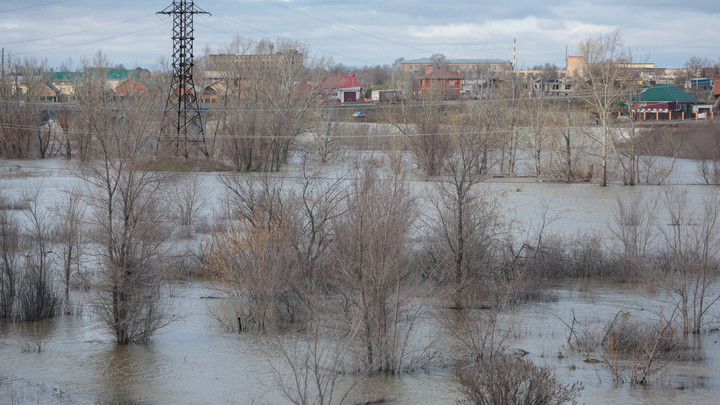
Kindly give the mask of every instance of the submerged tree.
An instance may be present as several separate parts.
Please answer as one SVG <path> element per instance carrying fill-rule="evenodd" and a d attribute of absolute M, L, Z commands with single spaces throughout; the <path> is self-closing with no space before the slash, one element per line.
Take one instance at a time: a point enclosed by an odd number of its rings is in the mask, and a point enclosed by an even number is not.
<path fill-rule="evenodd" d="M 425 264 L 436 272 L 440 282 L 452 285 L 451 297 L 456 308 L 462 308 L 478 299 L 469 287 L 479 285 L 491 264 L 500 226 L 497 202 L 480 189 L 480 184 L 485 178 L 486 164 L 482 162 L 489 140 L 494 134 L 485 130 L 482 122 L 476 121 L 469 125 L 464 116 L 458 116 L 452 126 L 454 134 L 448 137 L 451 143 L 451 151 L 442 161 L 442 168 L 447 175 L 433 184 L 435 192 L 428 200 L 435 210 L 429 221 L 428 237 L 425 248 L 429 262 Z"/>
<path fill-rule="evenodd" d="M 161 283 L 164 277 L 163 260 L 165 253 L 165 241 L 169 238 L 171 229 L 164 216 L 169 210 L 166 203 L 161 197 L 170 180 L 169 175 L 154 168 L 147 157 L 152 155 L 157 136 L 157 128 L 153 127 L 154 120 L 147 118 L 148 107 L 138 99 L 130 103 L 118 103 L 98 112 L 93 124 L 92 141 L 100 158 L 83 166 L 82 175 L 89 187 L 88 201 L 93 209 L 93 225 L 96 239 L 101 246 L 97 291 L 98 291 L 97 308 L 101 317 L 115 337 L 118 344 L 147 341 L 166 321 L 161 305 Z"/>
<path fill-rule="evenodd" d="M 630 54 L 624 50 L 620 31 L 615 31 L 608 34 L 582 42 L 579 46 L 579 52 L 583 59 L 582 71 L 583 75 L 583 85 L 580 89 L 581 97 L 592 110 L 599 125 L 600 132 L 599 137 L 591 131 L 589 136 L 600 145 L 599 155 L 601 166 L 601 186 L 607 185 L 608 177 L 608 161 L 611 153 L 615 148 L 616 134 L 613 130 L 615 125 L 614 118 L 611 113 L 617 110 L 620 103 L 626 101 L 633 85 L 632 80 L 632 72 L 627 65 L 632 62 Z"/>
<path fill-rule="evenodd" d="M 362 324 L 358 334 L 362 360 L 368 371 L 398 372 L 406 361 L 407 349 L 407 338 L 412 329 L 413 314 L 408 298 L 413 279 L 413 274 L 410 259 L 410 231 L 417 215 L 415 201 L 402 177 L 381 170 L 376 161 L 362 162 L 354 174 L 347 202 L 347 211 L 333 221 L 335 234 L 330 255 L 331 267 L 328 274 L 332 284 L 332 290 L 336 291 L 349 325 Z"/>
<path fill-rule="evenodd" d="M 14 214 L 9 210 L 10 199 L 0 192 L 0 318 L 10 319 L 14 313 L 15 303 L 17 292 L 17 288 L 20 277 L 20 234 L 20 226 L 18 221 Z"/>
<path fill-rule="evenodd" d="M 224 75 L 220 84 L 222 88 L 220 100 L 217 105 L 218 130 L 222 154 L 231 161 L 236 171 L 277 171 L 287 160 L 291 144 L 307 127 L 310 109 L 316 98 L 316 90 L 310 83 L 320 83 L 322 69 L 314 69 L 323 65 L 324 61 L 318 61 L 316 66 L 306 66 L 308 54 L 306 48 L 299 43 L 292 41 L 271 42 L 264 40 L 254 43 L 237 38 L 224 52 L 211 58 L 210 67 Z"/>
<path fill-rule="evenodd" d="M 664 250 L 661 262 L 661 269 L 667 277 L 664 282 L 667 290 L 675 300 L 682 323 L 682 333 L 700 333 L 711 308 L 720 300 L 720 294 L 712 286 L 718 279 L 720 268 L 720 239 L 718 229 L 720 225 L 720 197 L 716 192 L 707 198 L 697 216 L 693 216 L 687 204 L 687 194 L 670 193 L 666 194 L 666 208 L 671 224 L 660 228 L 664 244 Z"/>

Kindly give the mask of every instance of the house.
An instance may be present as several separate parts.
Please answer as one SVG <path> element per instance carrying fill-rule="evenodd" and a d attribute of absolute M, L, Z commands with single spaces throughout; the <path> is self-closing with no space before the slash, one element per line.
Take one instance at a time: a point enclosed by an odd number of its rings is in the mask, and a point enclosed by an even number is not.
<path fill-rule="evenodd" d="M 699 100 L 674 85 L 668 84 L 658 84 L 654 86 L 644 90 L 633 100 L 632 108 L 634 112 L 672 112 L 681 111 L 690 112 L 693 105 L 702 103 Z"/>
<path fill-rule="evenodd" d="M 714 79 L 714 97 L 713 112 L 720 112 L 720 76 L 715 76 Z"/>
<path fill-rule="evenodd" d="M 200 95 L 199 102 L 204 103 L 216 103 L 219 99 L 228 95 L 228 88 L 222 81 L 217 81 L 209 85 L 204 88 Z"/>
<path fill-rule="evenodd" d="M 358 81 L 355 75 L 350 76 L 334 76 L 320 84 L 320 89 L 326 94 L 328 102 L 340 102 L 340 103 L 361 101 L 363 88 Z"/>
<path fill-rule="evenodd" d="M 462 80 L 459 72 L 452 72 L 442 68 L 438 69 L 434 69 L 431 65 L 426 68 L 426 74 L 419 79 L 418 93 L 420 97 L 427 97 L 433 94 L 437 94 L 444 99 L 456 99 L 460 97 L 460 92 L 462 88 Z"/>
<path fill-rule="evenodd" d="M 122 82 L 111 92 L 115 99 L 123 99 L 141 95 L 147 92 L 147 87 L 145 84 L 145 80 L 139 81 L 136 78 L 132 77 Z"/>
<path fill-rule="evenodd" d="M 57 102 L 61 101 L 61 91 L 50 82 L 39 83 L 36 89 L 39 93 L 38 96 L 41 101 L 53 102 Z"/>

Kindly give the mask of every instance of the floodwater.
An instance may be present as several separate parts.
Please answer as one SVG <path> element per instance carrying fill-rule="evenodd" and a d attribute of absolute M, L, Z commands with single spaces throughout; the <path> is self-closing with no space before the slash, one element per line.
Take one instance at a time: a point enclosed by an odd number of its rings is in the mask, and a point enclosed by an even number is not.
<path fill-rule="evenodd" d="M 169 310 L 173 321 L 146 345 L 116 346 L 102 328 L 88 305 L 79 305 L 76 314 L 39 322 L 0 324 L 0 403 L 136 403 L 147 404 L 286 403 L 272 365 L 282 364 L 282 359 L 263 343 L 268 337 L 251 333 L 228 332 L 209 313 L 208 308 L 218 302 L 202 298 L 216 293 L 207 282 L 193 281 L 170 285 Z M 600 363 L 587 363 L 582 359 L 601 355 L 575 352 L 566 347 L 567 327 L 573 316 L 588 330 L 602 328 L 620 310 L 630 311 L 632 317 L 652 319 L 671 305 L 656 292 L 646 290 L 643 286 L 587 280 L 558 282 L 551 287 L 558 300 L 521 304 L 500 312 L 500 324 L 514 329 L 515 337 L 508 342 L 511 350 L 522 349 L 535 364 L 550 366 L 562 382 L 584 384 L 578 402 L 589 404 L 626 403 L 640 404 L 717 403 L 717 394 L 720 390 L 720 334 L 716 332 L 703 333 L 695 344 L 703 354 L 699 360 L 676 361 L 655 383 L 647 387 L 614 384 L 608 370 Z M 605 187 L 589 184 L 538 183 L 532 179 L 496 179 L 485 183 L 489 190 L 505 193 L 504 208 L 506 217 L 514 218 L 528 230 L 540 225 L 540 214 L 545 204 L 558 218 L 548 226 L 548 231 L 569 235 L 579 232 L 606 232 L 617 198 L 626 199 L 637 193 L 661 196 L 670 186 Z M 371 377 L 356 385 L 347 402 L 382 399 L 393 404 L 420 403 L 438 404 L 455 403 L 459 394 L 453 375 L 455 365 L 439 361 L 417 370 L 394 376 Z M 25 172 L 37 173 L 35 177 L 14 176 L 5 181 L 6 190 L 19 190 L 29 183 L 42 181 L 51 190 L 64 190 L 73 180 L 61 163 L 45 167 L 25 167 Z M 690 205 L 696 208 L 715 191 L 712 187 L 686 184 L 676 187 L 688 197 Z M 419 335 L 438 333 L 431 317 L 422 317 L 416 327 Z M 355 377 L 350 374 L 340 376 L 337 386 L 338 394 L 354 383 Z M 220 195 L 214 174 L 206 174 L 205 184 L 214 196 Z M 73 291 L 73 303 L 87 302 L 86 292 Z M 691 173 L 692 161 L 684 166 Z M 418 189 L 426 186 L 418 181 Z"/>
<path fill-rule="evenodd" d="M 275 373 L 270 364 L 282 364 L 279 357 L 262 343 L 267 336 L 225 331 L 208 313 L 206 296 L 215 293 L 202 281 L 173 285 L 172 313 L 175 320 L 147 345 L 116 346 L 86 311 L 79 315 L 32 323 L 6 324 L 0 327 L 0 368 L 3 374 L 27 384 L 41 384 L 62 395 L 50 396 L 53 403 L 97 403 L 133 401 L 145 404 L 287 403 L 277 386 Z M 526 357 L 537 364 L 551 366 L 560 380 L 568 383 L 581 382 L 584 386 L 579 402 L 588 404 L 631 403 L 648 404 L 715 403 L 720 384 L 720 345 L 718 332 L 701 335 L 703 360 L 676 361 L 656 383 L 648 387 L 613 384 L 609 371 L 602 365 L 583 362 L 585 354 L 571 351 L 566 345 L 568 330 L 563 322 L 570 323 L 573 313 L 579 323 L 588 328 L 602 328 L 621 308 L 638 317 L 659 311 L 664 303 L 638 286 L 616 285 L 604 282 L 586 283 L 563 282 L 552 289 L 558 298 L 556 302 L 528 303 L 503 311 L 500 316 L 500 325 L 512 325 L 518 336 L 510 342 L 510 350 L 521 349 L 528 352 Z M 419 371 L 392 376 L 371 377 L 358 386 L 352 399 L 382 398 L 393 404 L 418 403 L 451 404 L 458 398 L 458 388 L 452 376 L 453 365 L 436 365 Z M 340 377 L 337 390 L 341 392 L 354 377 L 350 375 Z M 421 333 L 434 327 L 428 322 L 422 322 L 417 326 Z"/>

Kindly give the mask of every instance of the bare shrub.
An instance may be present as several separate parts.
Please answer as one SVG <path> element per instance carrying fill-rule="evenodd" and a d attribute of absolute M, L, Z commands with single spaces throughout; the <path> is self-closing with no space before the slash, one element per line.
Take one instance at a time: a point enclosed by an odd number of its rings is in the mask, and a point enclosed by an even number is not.
<path fill-rule="evenodd" d="M 227 231 L 216 236 L 209 258 L 209 265 L 217 271 L 219 279 L 222 283 L 221 289 L 235 297 L 240 308 L 241 325 L 240 330 L 263 330 L 270 329 L 279 321 L 293 322 L 299 318 L 299 308 L 293 289 L 296 284 L 297 268 L 293 242 L 297 231 L 289 218 L 277 216 L 261 209 L 257 209 L 248 217 L 230 222 Z"/>
<path fill-rule="evenodd" d="M 602 338 L 601 333 L 595 328 L 588 327 L 589 322 L 585 321 L 581 322 L 576 319 L 574 308 L 572 311 L 572 319 L 569 324 L 559 317 L 557 318 L 568 328 L 567 347 L 572 350 L 577 350 L 581 352 L 588 353 L 594 352 L 599 346 Z"/>
<path fill-rule="evenodd" d="M 40 204 L 42 200 L 42 184 L 37 187 L 23 190 L 23 199 L 29 202 L 29 209 L 23 212 L 27 218 L 26 232 L 23 243 L 26 247 L 25 253 L 24 272 L 18 291 L 18 319 L 27 321 L 43 319 L 54 316 L 60 310 L 61 300 L 54 286 L 53 273 L 54 268 L 50 240 L 52 222 L 49 213 Z"/>
<path fill-rule="evenodd" d="M 573 277 L 605 277 L 613 274 L 612 262 L 608 255 L 604 245 L 604 237 L 597 233 L 595 234 L 581 234 L 574 237 L 571 241 L 569 249 L 570 261 L 570 265 L 566 275 Z"/>
<path fill-rule="evenodd" d="M 208 265 L 219 276 L 221 290 L 237 299 L 242 326 L 241 330 L 266 330 L 285 322 L 298 322 L 304 317 L 303 302 L 299 293 L 301 271 L 297 254 L 300 206 L 297 197 L 284 190 L 283 178 L 274 179 L 264 174 L 259 180 L 230 175 L 220 178 L 226 189 L 224 215 L 227 226 L 214 235 L 208 256 Z"/>
<path fill-rule="evenodd" d="M 312 121 L 309 129 L 311 138 L 306 147 L 307 151 L 315 154 L 320 164 L 324 164 L 330 161 L 339 155 L 342 151 L 344 147 L 343 130 L 340 123 L 336 121 L 338 109 L 332 106 L 323 105 L 314 120 Z"/>
<path fill-rule="evenodd" d="M 201 179 L 199 173 L 195 173 L 180 179 L 173 184 L 173 189 L 172 204 L 181 226 L 186 237 L 190 237 L 192 226 L 198 218 L 200 213 L 207 204 L 209 200 L 208 191 L 201 183 Z"/>
<path fill-rule="evenodd" d="M 702 160 L 697 163 L 698 171 L 704 182 L 709 185 L 720 185 L 720 160 Z"/>
<path fill-rule="evenodd" d="M 458 402 L 464 404 L 483 405 L 506 404 L 545 404 L 554 405 L 576 403 L 576 399 L 583 387 L 581 383 L 565 384 L 557 380 L 552 371 L 547 367 L 539 367 L 528 360 L 509 357 L 500 357 L 459 372 L 459 379 L 461 386 L 461 392 L 466 397 Z"/>
<path fill-rule="evenodd" d="M 18 222 L 13 213 L 7 210 L 0 209 L 0 319 L 5 318 L 9 318 L 13 317 L 18 284 L 20 277 L 20 267 L 19 263 L 20 253 L 20 227 Z M 0 204 L 6 198 L 0 194 Z"/>
<path fill-rule="evenodd" d="M 441 310 L 435 317 L 441 325 L 448 333 L 453 342 L 452 347 L 458 347 L 463 357 L 467 357 L 476 362 L 485 361 L 503 356 L 511 339 L 516 335 L 514 330 L 506 328 L 501 328 L 498 321 L 499 309 L 495 308 L 490 310 L 466 309 L 459 309 Z"/>
<path fill-rule="evenodd" d="M 423 100 L 410 103 L 403 103 L 397 116 L 393 118 L 393 123 L 400 132 L 407 137 L 408 144 L 418 166 L 427 176 L 434 176 L 441 173 L 443 160 L 447 157 L 451 149 L 451 142 L 446 133 L 447 119 L 439 98 L 430 97 L 423 98 Z"/>
<path fill-rule="evenodd" d="M 605 333 L 601 343 L 603 358 L 612 375 L 613 381 L 623 383 L 627 381 L 633 384 L 648 384 L 662 371 L 668 368 L 675 359 L 680 345 L 678 331 L 673 324 L 675 311 L 666 319 L 661 319 L 655 322 L 644 322 L 631 320 L 630 313 L 621 310 L 605 328 Z"/>
<path fill-rule="evenodd" d="M 720 275 L 720 239 L 718 230 L 720 215 L 720 194 L 714 193 L 706 199 L 700 212 L 694 215 L 687 205 L 687 194 L 670 190 L 666 195 L 666 210 L 670 221 L 669 225 L 659 227 L 664 242 L 658 260 L 658 268 L 662 271 L 658 274 L 666 277 L 656 277 L 653 281 L 661 283 L 660 287 L 665 289 L 677 306 L 682 322 L 682 334 L 701 333 L 707 314 L 720 299 L 720 294 L 712 287 Z"/>
<path fill-rule="evenodd" d="M 283 394 L 293 404 L 304 405 L 315 404 L 322 405 L 343 403 L 356 385 L 365 377 L 364 373 L 345 374 L 348 369 L 350 349 L 356 336 L 358 328 L 353 328 L 346 334 L 342 328 L 328 327 L 316 321 L 302 333 L 292 336 L 290 340 L 282 339 L 271 339 L 267 349 L 263 348 L 275 375 L 275 379 Z M 344 375 L 350 381 L 346 383 L 339 380 Z"/>
<path fill-rule="evenodd" d="M 618 245 L 621 253 L 615 258 L 617 267 L 616 276 L 625 279 L 641 279 L 651 273 L 652 247 L 657 236 L 656 219 L 658 211 L 658 200 L 645 198 L 642 194 L 635 194 L 630 201 L 617 200 L 617 206 L 613 211 L 613 220 L 609 226 L 610 231 Z"/>

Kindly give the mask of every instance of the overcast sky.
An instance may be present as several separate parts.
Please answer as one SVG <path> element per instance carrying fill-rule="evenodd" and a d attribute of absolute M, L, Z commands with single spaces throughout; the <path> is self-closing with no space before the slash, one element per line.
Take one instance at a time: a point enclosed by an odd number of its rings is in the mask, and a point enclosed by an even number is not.
<path fill-rule="evenodd" d="M 201 56 L 207 46 L 214 51 L 224 48 L 236 35 L 253 40 L 287 38 L 302 41 L 309 49 L 312 56 L 332 58 L 334 62 L 349 66 L 392 64 L 397 58 L 414 59 L 441 53 L 450 58 L 488 58 L 513 60 L 513 39 L 517 39 L 517 64 L 520 69 L 550 62 L 564 69 L 566 51 L 575 55 L 579 41 L 618 29 L 622 32 L 625 47 L 632 51 L 638 61 L 649 61 L 659 67 L 680 67 L 692 56 L 704 57 L 715 63 L 720 62 L 720 9 L 716 0 L 702 0 L 690 3 L 676 0 L 608 0 L 586 1 L 557 0 L 481 1 L 457 0 L 372 0 L 356 1 L 334 0 L 198 0 L 195 4 L 212 15 L 195 15 L 195 56 Z M 127 68 L 142 67 L 153 69 L 161 58 L 170 59 L 172 51 L 172 22 L 169 16 L 155 14 L 171 4 L 172 0 L 23 0 L 0 0 L 0 47 L 15 57 L 31 56 L 47 60 L 49 66 L 56 68 L 68 60 L 76 70 L 84 58 L 91 58 L 99 49 L 115 64 L 124 64 Z"/>

